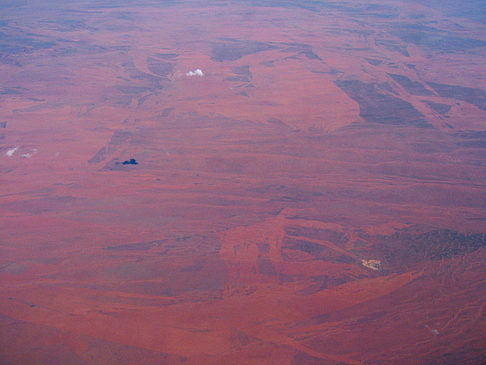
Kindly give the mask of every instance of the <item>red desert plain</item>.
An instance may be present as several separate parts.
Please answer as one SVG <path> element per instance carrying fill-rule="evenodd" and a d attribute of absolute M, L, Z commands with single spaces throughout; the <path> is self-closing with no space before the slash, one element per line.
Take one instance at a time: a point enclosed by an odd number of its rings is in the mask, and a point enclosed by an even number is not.
<path fill-rule="evenodd" d="M 344 364 L 485 364 L 486 356 L 486 5 L 482 0 L 245 0 L 99 0 L 47 1 L 2 0 L 0 12 L 0 365 L 153 364 Z"/>

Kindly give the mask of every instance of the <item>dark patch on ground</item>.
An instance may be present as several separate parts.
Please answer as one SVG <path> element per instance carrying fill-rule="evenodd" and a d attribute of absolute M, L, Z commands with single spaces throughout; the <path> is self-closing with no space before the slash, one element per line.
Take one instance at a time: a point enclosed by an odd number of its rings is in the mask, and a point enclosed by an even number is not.
<path fill-rule="evenodd" d="M 486 131 L 462 131 L 455 134 L 458 137 L 462 139 L 462 141 L 460 141 L 456 144 L 460 147 L 471 148 L 486 148 Z"/>
<path fill-rule="evenodd" d="M 171 112 L 175 110 L 175 108 L 174 107 L 171 107 L 163 109 L 161 114 L 157 115 L 158 118 L 165 118 L 169 116 Z"/>
<path fill-rule="evenodd" d="M 455 136 L 466 139 L 485 139 L 486 141 L 486 131 L 480 131 L 471 130 L 467 131 L 460 131 L 456 133 L 455 132 Z"/>
<path fill-rule="evenodd" d="M 449 145 L 444 143 L 437 142 L 435 143 L 411 143 L 410 146 L 411 146 L 413 151 L 415 152 L 427 154 L 434 153 L 439 153 L 450 152 L 454 149 Z"/>
<path fill-rule="evenodd" d="M 147 94 L 143 96 L 138 99 L 137 106 L 139 107 L 144 104 L 147 99 L 152 95 L 149 94 Z"/>
<path fill-rule="evenodd" d="M 434 89 L 441 97 L 445 97 L 463 101 L 467 102 L 474 105 L 482 110 L 486 110 L 486 91 L 478 88 L 472 88 L 455 85 L 444 84 L 440 83 L 430 82 L 427 84 Z"/>
<path fill-rule="evenodd" d="M 410 56 L 407 50 L 406 46 L 396 41 L 390 40 L 378 40 L 377 39 L 376 44 L 384 47 L 388 50 L 393 52 L 397 52 L 403 55 L 404 56 L 408 57 Z"/>
<path fill-rule="evenodd" d="M 153 248 L 158 247 L 167 240 L 156 240 L 158 241 L 153 241 L 137 243 L 119 245 L 106 247 L 106 250 L 117 251 L 131 251 L 148 250 Z"/>
<path fill-rule="evenodd" d="M 154 55 L 155 56 L 163 59 L 170 60 L 176 60 L 178 58 L 179 54 L 173 53 L 159 53 Z"/>
<path fill-rule="evenodd" d="M 127 168 L 126 165 L 122 164 L 122 162 L 117 158 L 115 158 L 113 159 L 107 163 L 106 162 L 105 166 L 102 168 L 106 170 L 119 171 L 125 170 Z"/>
<path fill-rule="evenodd" d="M 293 238 L 289 237 L 285 237 L 281 249 L 281 254 L 284 259 L 293 259 L 288 254 L 288 250 L 295 250 L 304 252 L 311 255 L 316 259 L 330 262 L 350 264 L 356 262 L 353 258 L 349 256 L 336 251 L 324 245 L 302 239 Z"/>
<path fill-rule="evenodd" d="M 282 246 L 282 250 L 286 249 L 295 250 L 299 250 L 307 253 L 314 256 L 320 256 L 323 251 L 328 250 L 327 247 L 314 242 L 308 241 L 301 239 L 297 239 L 285 238 Z"/>
<path fill-rule="evenodd" d="M 67 339 L 74 335 L 68 331 L 61 330 L 51 326 L 43 325 L 20 320 L 0 314 L 0 327 L 2 331 L 0 338 L 0 358 L 3 365 L 25 364 L 76 365 L 91 363 L 95 359 L 110 359 L 110 362 L 118 364 L 138 363 L 142 358 L 145 365 L 168 364 L 182 364 L 188 359 L 182 356 L 166 354 L 161 352 L 144 349 L 139 347 L 121 344 L 102 339 L 84 335 L 75 335 L 73 340 L 85 347 L 80 354 L 66 344 L 70 340 L 62 341 L 58 339 Z M 12 349 L 12 338 L 25 340 L 21 342 L 17 341 Z"/>
<path fill-rule="evenodd" d="M 295 203 L 308 201 L 309 199 L 303 197 L 293 196 L 281 196 L 269 200 L 269 202 L 286 202 L 291 203 L 291 202 Z"/>
<path fill-rule="evenodd" d="M 119 146 L 123 145 L 129 142 L 133 135 L 131 132 L 127 131 L 120 130 L 116 130 L 113 134 L 110 141 L 110 145 Z"/>
<path fill-rule="evenodd" d="M 459 141 L 458 146 L 462 147 L 471 148 L 486 148 L 486 141 L 476 140 L 472 141 L 468 141 L 460 142 Z"/>
<path fill-rule="evenodd" d="M 309 59 L 313 59 L 322 61 L 322 60 L 318 55 L 313 52 L 312 46 L 305 44 L 296 43 L 292 43 L 290 44 L 286 44 L 287 48 L 282 49 L 282 52 L 289 53 L 295 53 L 300 54 L 304 56 Z"/>
<path fill-rule="evenodd" d="M 0 128 L 5 129 L 7 126 L 7 122 L 5 121 L 1 122 L 0 123 Z"/>
<path fill-rule="evenodd" d="M 483 23 L 486 23 L 486 3 L 482 0 L 464 0 L 459 2 L 455 0 L 422 0 L 421 3 L 425 5 L 429 6 L 438 10 L 449 17 L 462 17 L 466 18 Z"/>
<path fill-rule="evenodd" d="M 46 24 L 48 29 L 57 31 L 62 32 L 71 32 L 84 30 L 95 31 L 98 29 L 91 27 L 89 27 L 84 20 L 76 19 L 70 18 L 72 19 L 59 19 L 40 22 Z"/>
<path fill-rule="evenodd" d="M 450 105 L 446 104 L 438 103 L 431 101 L 424 100 L 425 103 L 433 110 L 438 113 L 442 115 L 445 115 L 450 111 L 451 107 Z"/>
<path fill-rule="evenodd" d="M 8 210 L 34 214 L 41 214 L 50 212 L 65 211 L 71 208 L 73 204 L 77 203 L 79 199 L 71 196 L 54 196 L 44 198 L 30 199 L 18 201 L 14 201 L 9 203 L 1 204 L 2 207 Z"/>
<path fill-rule="evenodd" d="M 401 75 L 395 74 L 391 74 L 389 73 L 388 75 L 408 92 L 413 95 L 424 96 L 434 95 L 433 94 L 430 90 L 426 89 L 420 82 L 410 80 L 408 77 Z"/>
<path fill-rule="evenodd" d="M 159 59 L 151 57 L 147 58 L 147 65 L 149 70 L 153 73 L 159 76 L 163 77 L 167 77 L 172 71 L 174 66 L 172 63 L 163 61 Z"/>
<path fill-rule="evenodd" d="M 388 268 L 402 268 L 415 265 L 417 263 L 433 260 L 438 260 L 472 252 L 486 246 L 486 234 L 482 233 L 465 233 L 444 229 L 440 229 L 423 232 L 419 230 L 409 229 L 402 229 L 388 236 L 377 236 L 372 239 L 377 243 L 373 247 L 374 254 L 382 260 Z"/>
<path fill-rule="evenodd" d="M 231 77 L 229 77 L 225 79 L 229 81 L 246 82 L 250 82 L 252 77 L 252 74 L 248 65 L 244 66 L 239 66 L 235 67 L 232 69 L 232 73 L 236 75 Z"/>
<path fill-rule="evenodd" d="M 132 81 L 135 80 L 141 81 L 143 83 L 142 87 L 148 88 L 146 91 L 152 91 L 162 89 L 164 86 L 164 82 L 169 82 L 166 78 L 159 75 L 156 76 L 152 74 L 142 71 L 137 68 L 132 60 L 122 63 L 122 68 L 123 66 L 125 72 Z M 163 62 L 154 58 L 154 62 L 156 65 L 156 61 Z M 156 72 L 158 66 L 154 66 Z M 163 72 L 162 69 L 159 71 Z M 130 85 L 133 86 L 133 84 Z"/>
<path fill-rule="evenodd" d="M 379 89 L 383 91 L 386 91 L 395 95 L 399 96 L 399 93 L 397 92 L 392 88 L 390 84 L 385 82 L 386 83 L 382 83 L 376 84 L 377 89 Z"/>
<path fill-rule="evenodd" d="M 88 163 L 98 163 L 103 161 L 110 155 L 117 151 L 119 147 L 128 143 L 132 137 L 132 133 L 128 131 L 116 130 L 113 134 L 108 145 L 101 148 L 93 157 L 88 160 Z"/>
<path fill-rule="evenodd" d="M 126 85 L 117 85 L 116 88 L 119 91 L 124 94 L 131 95 L 135 95 L 135 96 L 140 94 L 151 90 L 151 88 L 142 86 Z"/>
<path fill-rule="evenodd" d="M 0 95 L 21 95 L 22 93 L 22 91 L 17 88 L 3 88 L 1 89 L 0 90 Z"/>
<path fill-rule="evenodd" d="M 17 262 L 6 262 L 8 263 L 4 263 L 0 264 L 0 272 L 3 273 L 11 274 L 16 275 L 24 273 L 28 268 L 29 266 L 28 264 Z"/>
<path fill-rule="evenodd" d="M 256 244 L 259 250 L 259 256 L 263 255 L 261 254 L 266 254 L 270 252 L 270 245 L 267 243 L 261 242 L 257 242 Z"/>
<path fill-rule="evenodd" d="M 211 59 L 218 62 L 229 61 L 234 61 L 239 59 L 246 55 L 252 54 L 260 52 L 270 50 L 278 48 L 277 47 L 268 43 L 253 41 L 227 40 L 226 41 L 218 43 L 213 44 L 212 49 Z"/>
<path fill-rule="evenodd" d="M 486 46 L 486 41 L 472 38 L 464 38 L 456 36 L 454 33 L 444 31 L 431 27 L 418 24 L 398 24 L 391 33 L 407 43 L 411 43 L 421 47 L 443 52 L 451 52 L 466 51 L 477 47 Z"/>
<path fill-rule="evenodd" d="M 243 172 L 247 167 L 250 161 L 246 159 L 224 158 L 215 157 L 206 158 L 206 167 L 211 171 L 218 173 L 224 172 L 225 173 L 236 173 L 238 174 Z"/>
<path fill-rule="evenodd" d="M 99 150 L 98 151 L 93 157 L 88 160 L 88 163 L 92 164 L 93 163 L 97 163 L 101 162 L 105 160 L 107 156 L 107 149 L 106 145 Z"/>
<path fill-rule="evenodd" d="M 282 7 L 287 8 L 295 7 L 305 9 L 310 11 L 319 12 L 326 10 L 337 11 L 357 17 L 375 17 L 387 19 L 396 18 L 398 15 L 397 9 L 393 6 L 377 4 L 367 4 L 355 3 L 351 4 L 343 2 L 331 1 L 301 0 L 268 0 L 263 3 L 261 1 L 253 0 L 248 1 L 254 6 Z"/>
<path fill-rule="evenodd" d="M 258 272 L 261 274 L 272 277 L 277 275 L 277 273 L 274 266 L 272 262 L 269 258 L 259 258 L 257 262 L 257 264 Z"/>
<path fill-rule="evenodd" d="M 0 32 L 0 58 L 4 55 L 9 55 L 30 54 L 36 51 L 50 49 L 56 46 L 56 42 L 51 40 L 46 40 L 46 37 L 38 37 L 34 34 L 27 34 L 21 33 L 17 31 L 13 31 L 8 33 Z"/>
<path fill-rule="evenodd" d="M 162 2 L 156 1 L 157 2 L 152 1 L 148 1 L 136 0 L 138 1 L 130 0 L 101 0 L 96 2 L 92 2 L 89 7 L 89 9 L 119 8 L 134 7 L 132 6 L 143 7 L 158 7 L 163 8 L 173 6 L 178 4 L 175 0 L 166 0 Z"/>
<path fill-rule="evenodd" d="M 231 331 L 230 339 L 231 343 L 235 343 L 240 345 L 238 346 L 246 346 L 251 343 L 260 342 L 262 342 L 260 340 L 254 337 L 250 336 L 249 336 L 245 333 L 235 328 L 232 328 Z"/>
<path fill-rule="evenodd" d="M 370 64 L 374 66 L 378 66 L 384 63 L 383 62 L 382 60 L 370 59 L 367 58 L 366 61 Z"/>
<path fill-rule="evenodd" d="M 346 276 L 333 277 L 328 275 L 324 275 L 316 277 L 312 277 L 313 283 L 307 287 L 298 292 L 302 295 L 311 295 L 316 293 L 322 290 L 329 289 L 343 284 L 350 281 L 355 280 L 355 278 L 351 278 Z"/>
<path fill-rule="evenodd" d="M 304 352 L 298 351 L 293 357 L 291 363 L 291 365 L 303 365 L 301 364 L 310 365 L 328 365 L 326 364 L 333 365 L 345 365 L 345 363 L 327 361 L 317 357 L 315 357 Z"/>
<path fill-rule="evenodd" d="M 277 118 L 271 118 L 267 120 L 267 123 L 281 127 L 286 127 L 286 124 L 284 122 Z"/>
<path fill-rule="evenodd" d="M 399 98 L 379 92 L 375 84 L 370 84 L 357 80 L 350 81 L 336 81 L 336 85 L 343 90 L 346 94 L 359 103 L 360 109 L 360 116 L 368 122 L 393 125 L 411 126 L 423 128 L 430 128 L 433 126 L 425 120 L 424 116 L 409 103 Z"/>
<path fill-rule="evenodd" d="M 286 226 L 285 229 L 286 234 L 294 236 L 300 236 L 313 239 L 318 239 L 328 241 L 338 245 L 346 243 L 348 240 L 345 234 L 341 232 L 333 230 L 320 228 L 307 227 L 295 226 Z"/>
<path fill-rule="evenodd" d="M 188 295 L 193 294 L 197 301 L 201 300 L 201 294 L 206 293 L 206 295 L 212 298 L 220 298 L 226 281 L 225 277 L 227 268 L 223 261 L 217 257 L 208 257 L 200 267 L 199 263 L 195 263 L 192 270 L 185 270 L 187 265 L 183 266 L 178 270 L 168 262 L 162 262 L 158 259 L 128 262 L 118 266 L 110 268 L 106 271 L 107 277 L 115 278 L 122 281 L 118 290 L 132 292 L 147 295 L 163 295 L 172 294 L 173 296 Z M 161 278 L 164 282 L 158 282 Z M 128 279 L 129 281 L 125 281 L 122 279 Z"/>

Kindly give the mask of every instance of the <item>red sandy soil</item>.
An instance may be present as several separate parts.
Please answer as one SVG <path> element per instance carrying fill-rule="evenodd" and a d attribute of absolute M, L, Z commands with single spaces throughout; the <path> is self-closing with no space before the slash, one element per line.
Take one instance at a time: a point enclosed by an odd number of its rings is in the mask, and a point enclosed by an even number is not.
<path fill-rule="evenodd" d="M 483 364 L 486 360 L 486 184 L 486 71 L 486 27 L 466 5 L 458 11 L 450 1 L 438 6 L 433 2 L 347 1 L 336 3 L 296 2 L 202 2 L 98 1 L 67 2 L 4 2 L 0 20 L 0 364 Z M 368 259 L 382 262 L 378 271 L 361 265 Z M 205 76 L 185 75 L 200 68 Z M 122 164 L 132 158 L 139 164 Z"/>

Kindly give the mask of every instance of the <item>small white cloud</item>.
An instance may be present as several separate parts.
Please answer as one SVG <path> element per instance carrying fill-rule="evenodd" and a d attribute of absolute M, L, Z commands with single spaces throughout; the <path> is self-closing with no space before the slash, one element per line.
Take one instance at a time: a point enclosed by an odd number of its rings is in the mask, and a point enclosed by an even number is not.
<path fill-rule="evenodd" d="M 6 154 L 8 157 L 12 157 L 14 154 L 18 149 L 18 147 L 14 147 L 16 148 L 9 149 L 6 153 Z"/>
<path fill-rule="evenodd" d="M 187 72 L 186 75 L 186 76 L 190 77 L 194 76 L 198 76 L 203 77 L 204 75 L 203 71 L 200 69 L 195 69 L 197 70 Z"/>
<path fill-rule="evenodd" d="M 37 152 L 37 148 L 36 150 L 35 148 L 30 151 L 30 152 L 22 154 L 22 157 L 25 158 L 29 158 L 36 154 Z"/>

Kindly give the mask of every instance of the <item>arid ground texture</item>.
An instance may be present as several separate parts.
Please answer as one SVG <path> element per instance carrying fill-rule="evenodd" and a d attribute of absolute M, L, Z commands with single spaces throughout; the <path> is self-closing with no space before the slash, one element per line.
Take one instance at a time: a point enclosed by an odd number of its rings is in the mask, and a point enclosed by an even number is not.
<path fill-rule="evenodd" d="M 486 358 L 486 2 L 478 0 L 227 0 L 71 0 L 2 0 L 0 8 L 0 365 L 154 364 L 402 365 L 485 364 Z"/>

